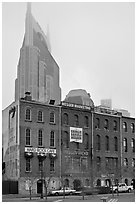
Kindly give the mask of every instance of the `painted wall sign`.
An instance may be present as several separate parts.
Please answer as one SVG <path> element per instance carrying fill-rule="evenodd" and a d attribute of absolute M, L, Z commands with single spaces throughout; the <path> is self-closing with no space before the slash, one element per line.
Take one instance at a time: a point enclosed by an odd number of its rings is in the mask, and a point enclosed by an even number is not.
<path fill-rule="evenodd" d="M 83 139 L 83 129 L 82 128 L 70 127 L 70 142 L 75 142 L 82 143 Z"/>
<path fill-rule="evenodd" d="M 42 148 L 29 147 L 25 147 L 25 152 L 31 152 L 35 153 L 33 152 L 40 153 L 49 153 L 56 154 L 56 149 Z"/>
<path fill-rule="evenodd" d="M 76 104 L 66 102 L 62 102 L 62 106 L 65 106 L 75 108 L 83 109 L 87 110 L 91 110 L 91 107 L 89 106 Z"/>

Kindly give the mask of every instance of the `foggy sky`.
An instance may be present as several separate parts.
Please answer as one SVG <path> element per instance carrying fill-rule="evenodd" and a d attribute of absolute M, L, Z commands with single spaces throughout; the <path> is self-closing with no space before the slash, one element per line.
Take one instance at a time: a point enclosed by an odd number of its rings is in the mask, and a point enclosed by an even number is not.
<path fill-rule="evenodd" d="M 32 3 L 32 14 L 43 30 L 46 34 L 48 24 L 49 25 L 51 50 L 53 56 L 60 68 L 60 84 L 62 91 L 62 101 L 71 89 L 84 89 L 89 93 L 95 105 L 99 105 L 101 99 L 105 99 L 112 98 L 112 108 L 122 108 L 127 110 L 131 113 L 131 117 L 135 115 L 135 55 L 134 47 L 135 45 L 134 6 L 134 2 L 128 3 L 95 3 L 91 2 L 85 3 L 70 3 L 65 2 L 57 3 L 43 3 Z M 10 3 L 4 2 L 2 5 L 2 85 L 2 108 L 4 108 L 10 104 L 14 99 L 15 85 L 15 79 L 17 75 L 17 65 L 19 60 L 20 50 L 23 40 L 25 28 L 26 3 Z"/>

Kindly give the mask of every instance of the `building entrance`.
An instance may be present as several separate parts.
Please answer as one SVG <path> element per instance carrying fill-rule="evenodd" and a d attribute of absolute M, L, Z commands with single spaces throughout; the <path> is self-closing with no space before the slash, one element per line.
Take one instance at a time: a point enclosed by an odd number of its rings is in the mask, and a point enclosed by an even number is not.
<path fill-rule="evenodd" d="M 41 179 L 37 181 L 37 194 L 41 194 L 42 192 L 42 180 Z"/>
<path fill-rule="evenodd" d="M 81 186 L 81 181 L 79 179 L 75 179 L 73 183 L 74 189 L 76 190 L 80 190 Z"/>

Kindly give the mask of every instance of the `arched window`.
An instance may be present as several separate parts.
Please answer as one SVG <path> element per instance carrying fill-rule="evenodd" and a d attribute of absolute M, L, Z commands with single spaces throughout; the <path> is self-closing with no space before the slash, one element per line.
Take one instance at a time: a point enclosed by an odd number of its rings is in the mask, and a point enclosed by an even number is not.
<path fill-rule="evenodd" d="M 84 119 L 84 123 L 85 127 L 89 127 L 89 121 L 88 116 L 85 116 Z"/>
<path fill-rule="evenodd" d="M 64 147 L 69 148 L 69 136 L 68 131 L 67 133 L 65 130 L 64 135 L 63 141 Z"/>
<path fill-rule="evenodd" d="M 50 172 L 54 172 L 55 170 L 55 161 L 53 157 L 51 157 L 50 160 Z"/>
<path fill-rule="evenodd" d="M 104 127 L 107 131 L 109 128 L 109 126 L 108 119 L 105 119 L 104 126 Z"/>
<path fill-rule="evenodd" d="M 43 140 L 42 135 L 42 130 L 40 130 L 42 129 L 38 130 L 38 146 L 42 146 L 42 138 Z"/>
<path fill-rule="evenodd" d="M 64 113 L 63 118 L 63 123 L 67 125 L 68 125 L 68 114 L 66 113 Z"/>
<path fill-rule="evenodd" d="M 106 143 L 105 141 L 106 147 L 106 151 L 109 151 L 109 137 L 107 136 L 105 137 Z"/>
<path fill-rule="evenodd" d="M 52 112 L 50 114 L 50 123 L 55 123 L 55 114 L 56 113 Z"/>
<path fill-rule="evenodd" d="M 123 143 L 124 148 L 124 152 L 127 152 L 128 151 L 127 142 L 127 138 L 124 138 Z"/>
<path fill-rule="evenodd" d="M 27 128 L 26 131 L 26 145 L 31 145 L 31 132 L 29 128 Z"/>
<path fill-rule="evenodd" d="M 128 167 L 128 159 L 126 157 L 124 160 L 124 167 Z"/>
<path fill-rule="evenodd" d="M 133 137 L 131 140 L 131 144 L 132 152 L 135 152 L 135 139 Z"/>
<path fill-rule="evenodd" d="M 50 136 L 50 147 L 55 147 L 55 132 L 53 131 L 51 131 Z"/>
<path fill-rule="evenodd" d="M 123 122 L 123 128 L 124 132 L 127 132 L 127 123 L 125 122 Z"/>
<path fill-rule="evenodd" d="M 98 155 L 96 162 L 97 162 L 97 171 L 100 171 L 101 167 L 101 159 Z"/>
<path fill-rule="evenodd" d="M 113 129 L 115 131 L 117 131 L 117 121 L 114 120 L 114 124 Z"/>
<path fill-rule="evenodd" d="M 134 133 L 135 132 L 135 128 L 134 123 L 131 123 L 131 132 Z"/>
<path fill-rule="evenodd" d="M 98 129 L 100 128 L 100 119 L 98 118 L 96 118 L 96 124 L 95 128 Z"/>
<path fill-rule="evenodd" d="M 85 182 L 85 186 L 90 186 L 89 183 L 89 179 L 86 179 Z"/>
<path fill-rule="evenodd" d="M 100 150 L 101 148 L 101 142 L 100 135 L 97 135 L 97 150 Z"/>
<path fill-rule="evenodd" d="M 117 151 L 118 151 L 118 138 L 116 137 L 114 137 L 114 150 Z"/>
<path fill-rule="evenodd" d="M 79 126 L 79 120 L 78 115 L 74 115 L 74 126 Z"/>
<path fill-rule="evenodd" d="M 64 182 L 65 187 L 69 187 L 69 180 L 67 179 L 65 179 Z"/>
<path fill-rule="evenodd" d="M 31 120 L 31 109 L 29 108 L 27 108 L 25 114 L 25 119 L 27 120 Z"/>
<path fill-rule="evenodd" d="M 101 180 L 99 178 L 97 181 L 97 186 L 101 186 Z"/>
<path fill-rule="evenodd" d="M 38 121 L 41 122 L 43 121 L 43 112 L 42 111 L 38 111 Z"/>
<path fill-rule="evenodd" d="M 89 135 L 86 133 L 85 132 L 84 139 L 84 143 L 85 149 L 88 149 L 89 147 Z"/>

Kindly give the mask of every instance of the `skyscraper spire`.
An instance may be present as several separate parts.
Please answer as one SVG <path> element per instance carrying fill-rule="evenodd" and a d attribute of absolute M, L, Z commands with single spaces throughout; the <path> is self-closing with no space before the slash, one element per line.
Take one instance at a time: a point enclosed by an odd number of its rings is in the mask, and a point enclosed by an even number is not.
<path fill-rule="evenodd" d="M 26 23 L 25 28 L 25 45 L 32 45 L 32 22 L 31 7 L 31 2 L 28 2 L 27 5 L 26 20 L 26 21 L 25 25 Z"/>
<path fill-rule="evenodd" d="M 31 2 L 27 2 L 27 13 L 31 14 Z"/>

